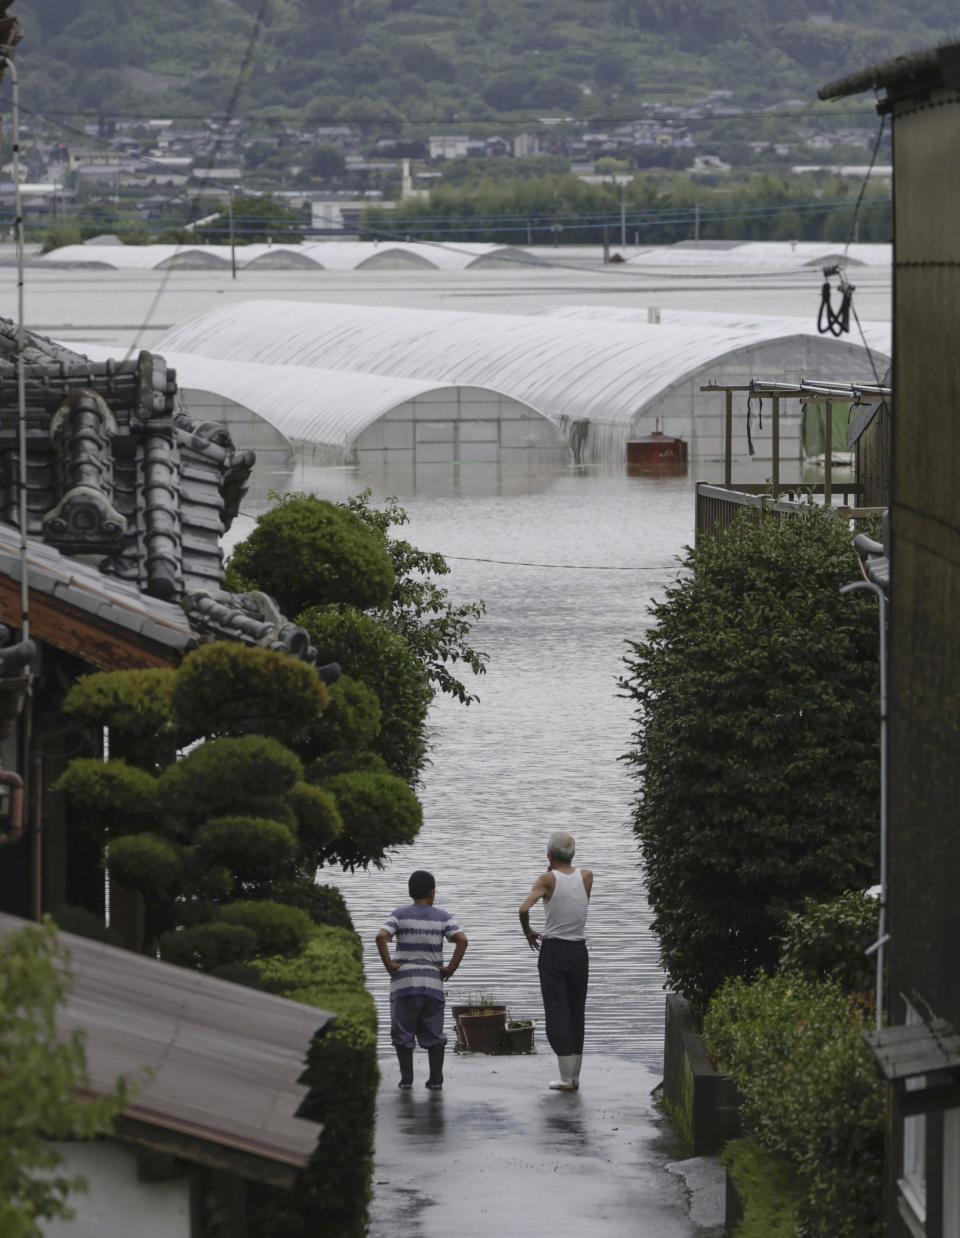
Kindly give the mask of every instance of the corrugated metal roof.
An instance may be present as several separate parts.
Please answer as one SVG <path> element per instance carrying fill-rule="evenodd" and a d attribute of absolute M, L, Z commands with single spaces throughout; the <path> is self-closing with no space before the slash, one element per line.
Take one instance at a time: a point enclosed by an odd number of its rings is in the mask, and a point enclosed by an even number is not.
<path fill-rule="evenodd" d="M 315 1008 L 63 932 L 59 940 L 69 950 L 72 979 L 66 1001 L 57 1013 L 58 1034 L 65 1039 L 77 1030 L 84 1032 L 91 1091 L 101 1095 L 113 1089 L 119 1074 L 136 1082 L 139 1090 L 122 1112 L 125 1117 L 289 1166 L 303 1167 L 314 1150 L 321 1126 L 294 1116 L 308 1090 L 299 1082 L 312 1038 L 334 1016 Z M 23 929 L 27 922 L 0 912 L 0 935 Z"/>
<path fill-rule="evenodd" d="M 681 324 L 571 320 L 539 315 L 523 316 L 265 300 L 224 306 L 198 316 L 165 335 L 156 347 L 160 354 L 189 352 L 224 362 L 287 366 L 490 389 L 518 400 L 556 422 L 566 418 L 612 424 L 628 424 L 646 404 L 673 383 L 748 346 L 794 338 L 799 333 L 777 321 L 730 325 L 713 321 L 697 330 Z M 309 407 L 301 407 L 286 433 L 301 439 L 297 426 L 306 424 L 325 395 L 318 382 Z M 354 436 L 367 424 L 365 413 L 356 417 Z M 821 348 L 830 351 L 834 341 L 819 337 Z M 849 354 L 850 341 L 840 341 L 845 359 Z"/>

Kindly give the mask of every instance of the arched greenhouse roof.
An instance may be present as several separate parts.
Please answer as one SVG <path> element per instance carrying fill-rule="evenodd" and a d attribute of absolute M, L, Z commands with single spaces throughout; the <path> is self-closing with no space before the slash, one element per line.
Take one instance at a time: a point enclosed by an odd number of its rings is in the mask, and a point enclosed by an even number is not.
<path fill-rule="evenodd" d="M 233 254 L 229 245 L 179 244 L 126 245 L 122 244 L 84 244 L 64 246 L 41 256 L 41 261 L 51 265 L 94 266 L 120 270 L 143 269 L 226 269 L 235 261 L 238 268 L 252 267 L 345 270 L 405 266 L 426 269 L 462 270 L 478 266 L 521 263 L 544 266 L 543 260 L 516 247 L 488 244 L 452 244 L 394 241 L 330 241 L 259 243 L 235 246 Z"/>
<path fill-rule="evenodd" d="M 642 249 L 626 258 L 630 268 L 652 268 L 673 267 L 706 273 L 713 271 L 797 270 L 845 261 L 851 266 L 890 267 L 892 262 L 892 247 L 888 244 L 851 244 L 847 250 L 842 243 L 812 242 L 748 241 L 713 248 L 709 243 L 698 246 L 688 243 Z"/>
<path fill-rule="evenodd" d="M 717 311 L 704 311 L 662 308 L 658 309 L 660 325 L 682 326 L 697 330 L 717 326 L 746 331 L 777 329 L 785 336 L 791 335 L 816 334 L 815 320 L 818 303 L 813 303 L 813 313 L 807 317 L 756 315 Z M 540 312 L 546 316 L 556 318 L 633 323 L 648 323 L 648 310 L 644 308 L 609 306 L 574 305 L 551 307 Z M 885 355 L 891 354 L 892 338 L 892 324 L 887 321 L 862 320 L 860 324 L 869 347 Z"/>
<path fill-rule="evenodd" d="M 818 336 L 812 320 L 800 331 L 795 320 L 765 320 L 703 323 L 698 330 L 682 323 L 529 316 L 262 300 L 223 306 L 197 316 L 166 334 L 154 348 L 163 355 L 185 353 L 235 365 L 247 363 L 456 386 L 477 386 L 511 397 L 558 423 L 565 419 L 627 425 L 648 404 L 671 385 L 753 345 L 784 343 L 802 336 L 815 336 L 825 357 L 836 348 L 841 377 L 862 377 L 848 374 L 851 341 Z M 294 421 L 307 421 L 325 398 L 322 381 L 314 381 L 307 401 Z M 863 350 L 863 377 L 871 372 L 867 352 Z M 297 428 L 294 438 L 307 437 Z"/>

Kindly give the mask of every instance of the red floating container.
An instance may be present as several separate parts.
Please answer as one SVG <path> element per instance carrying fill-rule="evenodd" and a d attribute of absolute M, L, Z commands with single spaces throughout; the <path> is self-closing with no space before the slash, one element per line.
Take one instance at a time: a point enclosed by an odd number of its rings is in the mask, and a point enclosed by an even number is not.
<path fill-rule="evenodd" d="M 626 447 L 626 459 L 629 472 L 669 473 L 685 471 L 687 464 L 688 453 L 686 441 L 657 430 L 645 437 L 627 442 Z"/>

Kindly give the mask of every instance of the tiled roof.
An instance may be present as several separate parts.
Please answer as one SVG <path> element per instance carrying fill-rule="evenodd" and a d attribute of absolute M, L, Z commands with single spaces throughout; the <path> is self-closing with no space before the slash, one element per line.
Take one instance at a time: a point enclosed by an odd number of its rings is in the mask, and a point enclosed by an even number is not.
<path fill-rule="evenodd" d="M 27 567 L 31 596 L 53 599 L 68 611 L 90 617 L 98 627 L 122 630 L 149 644 L 178 654 L 203 634 L 283 649 L 312 663 L 316 656 L 303 630 L 288 622 L 265 594 L 225 594 L 220 539 L 235 517 L 256 457 L 252 451 L 237 451 L 224 426 L 192 419 L 179 396 L 175 373 L 160 357 L 142 350 L 135 359 L 93 361 L 32 333 L 25 333 L 23 360 L 26 411 Z M 19 626 L 4 593 L 20 576 L 20 535 L 17 334 L 12 322 L 0 321 L 0 620 Z"/>

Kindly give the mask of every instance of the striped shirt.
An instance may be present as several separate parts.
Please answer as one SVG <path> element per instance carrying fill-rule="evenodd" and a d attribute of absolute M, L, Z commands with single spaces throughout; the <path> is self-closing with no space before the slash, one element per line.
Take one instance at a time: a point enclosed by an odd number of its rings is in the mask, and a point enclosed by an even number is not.
<path fill-rule="evenodd" d="M 428 904 L 414 903 L 394 910 L 382 926 L 390 936 L 397 938 L 393 959 L 405 965 L 391 973 L 390 997 L 413 995 L 435 996 L 443 999 L 443 980 L 438 970 L 443 964 L 443 939 L 450 940 L 460 929 L 451 915 L 442 909 Z"/>

